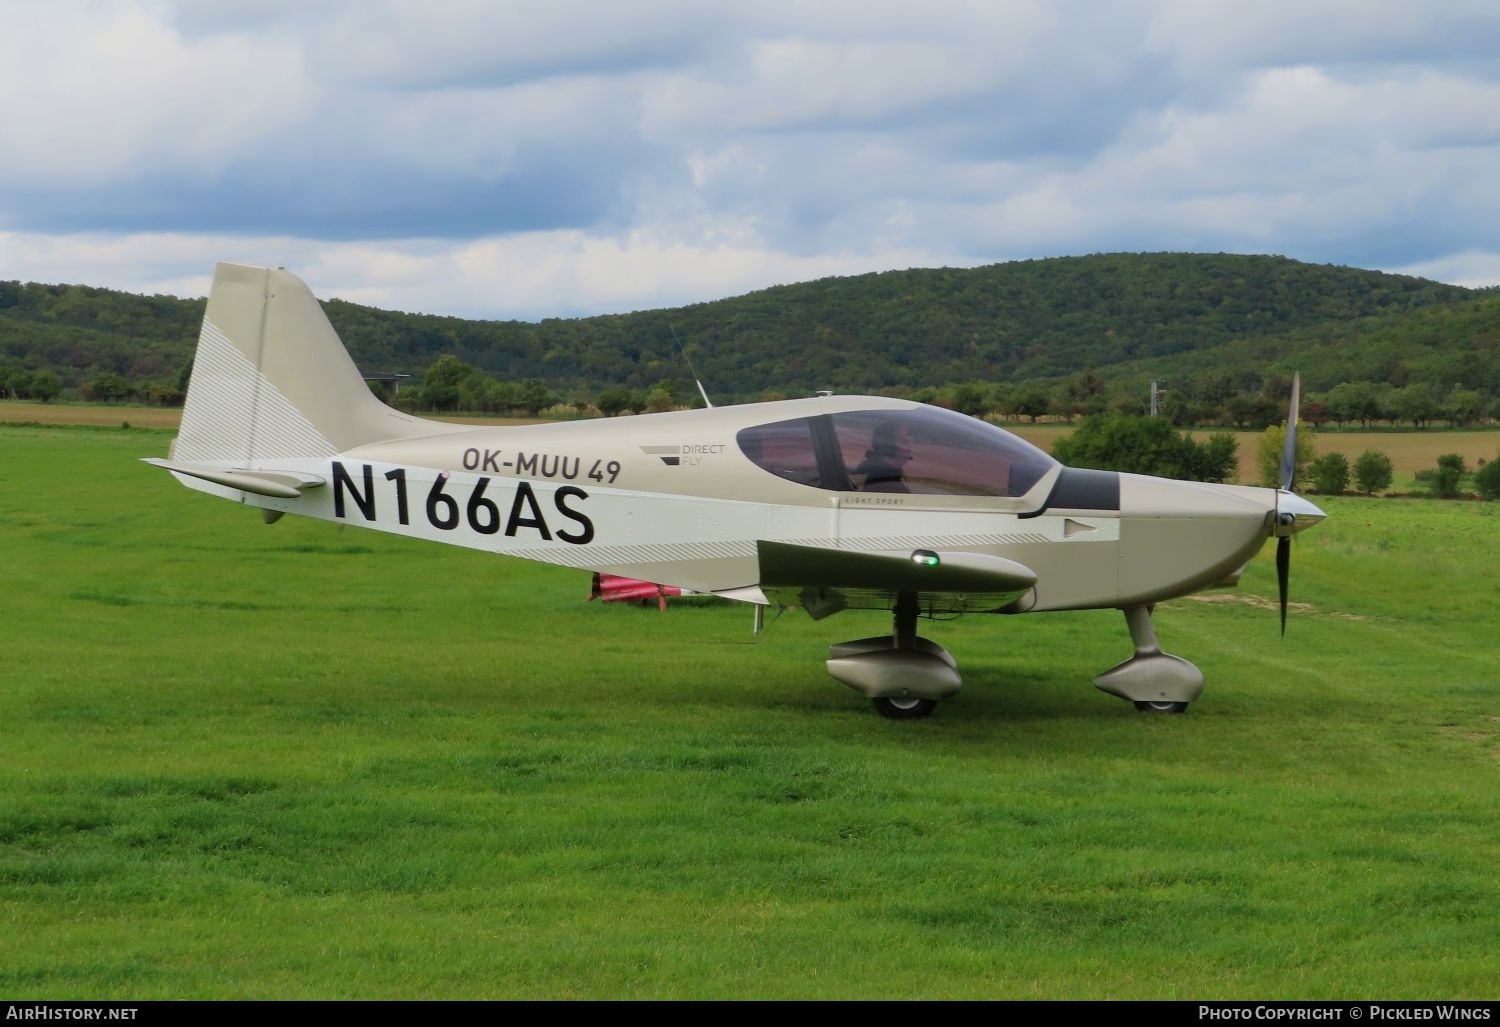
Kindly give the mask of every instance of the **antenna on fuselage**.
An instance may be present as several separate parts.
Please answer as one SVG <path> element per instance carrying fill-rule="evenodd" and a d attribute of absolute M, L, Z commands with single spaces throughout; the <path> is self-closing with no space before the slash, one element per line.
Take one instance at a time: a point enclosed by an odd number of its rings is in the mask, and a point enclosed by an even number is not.
<path fill-rule="evenodd" d="M 708 397 L 703 385 L 697 374 L 692 362 L 675 330 L 674 326 L 669 323 L 669 328 L 681 354 L 694 377 L 694 381 L 707 408 L 713 408 L 713 404 Z"/>

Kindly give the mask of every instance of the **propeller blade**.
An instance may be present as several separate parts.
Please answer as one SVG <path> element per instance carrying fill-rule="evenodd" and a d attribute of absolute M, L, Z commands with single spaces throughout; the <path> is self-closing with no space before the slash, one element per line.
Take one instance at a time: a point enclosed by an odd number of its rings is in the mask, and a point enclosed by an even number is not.
<path fill-rule="evenodd" d="M 1286 437 L 1279 470 L 1279 488 L 1284 491 L 1291 490 L 1296 470 L 1296 438 L 1299 407 L 1300 373 L 1294 373 L 1288 415 L 1286 425 Z"/>
<path fill-rule="evenodd" d="M 1290 536 L 1283 536 L 1277 541 L 1276 562 L 1280 603 L 1281 634 L 1284 638 L 1285 633 L 1288 607 L 1288 592 L 1291 540 Z"/>

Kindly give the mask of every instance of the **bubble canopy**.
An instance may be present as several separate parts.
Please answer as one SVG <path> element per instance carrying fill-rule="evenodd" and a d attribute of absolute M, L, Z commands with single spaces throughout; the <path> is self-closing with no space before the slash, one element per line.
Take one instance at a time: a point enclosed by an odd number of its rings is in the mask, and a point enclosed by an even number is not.
<path fill-rule="evenodd" d="M 808 416 L 749 427 L 737 432 L 737 443 L 746 457 L 764 470 L 782 479 L 815 488 L 840 492 L 879 492 L 954 496 L 1019 497 L 1027 492 L 1058 463 L 1042 450 L 1012 434 L 980 420 L 941 408 L 921 406 L 908 409 L 869 409 Z"/>

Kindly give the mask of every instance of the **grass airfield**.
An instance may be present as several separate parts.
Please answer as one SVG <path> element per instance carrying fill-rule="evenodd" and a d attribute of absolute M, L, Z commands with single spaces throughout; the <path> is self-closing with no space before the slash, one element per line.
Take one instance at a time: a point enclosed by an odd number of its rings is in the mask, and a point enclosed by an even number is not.
<path fill-rule="evenodd" d="M 922 627 L 958 657 L 967 688 L 926 722 L 887 722 L 823 671 L 826 644 L 884 631 L 885 617 L 850 612 L 820 623 L 790 612 L 754 642 L 748 606 L 680 603 L 658 611 L 587 603 L 588 575 L 291 518 L 266 527 L 256 513 L 188 491 L 135 458 L 165 455 L 169 431 L 2 427 L 0 438 L 0 992 L 14 999 L 807 998 L 1496 999 L 1500 980 L 1500 624 L 1500 504 L 1320 498 L 1331 519 L 1295 541 L 1289 633 L 1278 638 L 1270 545 L 1234 591 L 1174 601 L 1156 613 L 1163 644 L 1205 670 L 1207 691 L 1187 716 L 1146 716 L 1091 687 L 1092 677 L 1131 653 L 1118 612 L 961 619 Z"/>

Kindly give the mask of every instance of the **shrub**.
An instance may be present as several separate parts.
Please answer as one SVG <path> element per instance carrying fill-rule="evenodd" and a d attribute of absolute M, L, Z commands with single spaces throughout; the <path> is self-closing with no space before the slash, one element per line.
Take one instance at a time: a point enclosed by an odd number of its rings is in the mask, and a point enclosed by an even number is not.
<path fill-rule="evenodd" d="M 1390 458 L 1379 450 L 1367 450 L 1357 458 L 1354 468 L 1354 477 L 1358 490 L 1368 495 L 1372 495 L 1377 491 L 1382 491 L 1389 488 L 1393 479 L 1393 467 Z"/>
<path fill-rule="evenodd" d="M 1348 460 L 1342 453 L 1330 452 L 1315 459 L 1310 467 L 1311 477 L 1315 489 L 1318 493 L 1336 495 L 1342 494 L 1348 486 L 1350 475 L 1350 466 Z"/>
<path fill-rule="evenodd" d="M 1466 466 L 1461 454 L 1443 454 L 1438 458 L 1437 467 L 1431 478 L 1433 494 L 1439 498 L 1454 498 L 1460 494 L 1462 477 L 1466 472 Z"/>
<path fill-rule="evenodd" d="M 1172 478 L 1212 481 L 1221 481 L 1235 475 L 1236 461 L 1233 436 L 1227 433 L 1212 436 L 1207 443 L 1199 444 L 1186 434 L 1177 432 L 1166 418 L 1139 417 L 1118 413 L 1086 416 L 1077 429 L 1053 444 L 1053 456 L 1065 463 L 1077 467 L 1134 472 Z"/>
<path fill-rule="evenodd" d="M 1234 434 L 1227 432 L 1211 434 L 1205 443 L 1197 444 L 1197 452 L 1192 455 L 1188 476 L 1195 480 L 1220 483 L 1233 480 L 1238 474 L 1238 446 Z"/>
<path fill-rule="evenodd" d="M 1475 475 L 1475 485 L 1481 497 L 1487 500 L 1500 499 L 1500 457 L 1487 463 L 1483 463 Z"/>
<path fill-rule="evenodd" d="M 1257 466 L 1260 485 L 1273 488 L 1279 485 L 1281 459 L 1285 445 L 1287 429 L 1285 424 L 1268 426 L 1256 441 Z M 1295 469 L 1290 487 L 1295 488 L 1298 481 L 1304 480 L 1315 453 L 1313 432 L 1304 426 L 1297 433 L 1295 456 Z"/>
<path fill-rule="evenodd" d="M 644 400 L 637 397 L 627 389 L 609 389 L 600 393 L 597 399 L 597 406 L 604 415 L 608 417 L 616 416 L 627 411 L 633 412 L 644 405 Z"/>
<path fill-rule="evenodd" d="M 136 388 L 129 380 L 118 374 L 111 372 L 106 372 L 96 376 L 84 384 L 83 391 L 84 398 L 91 401 L 117 402 L 127 399 L 136 392 Z"/>

